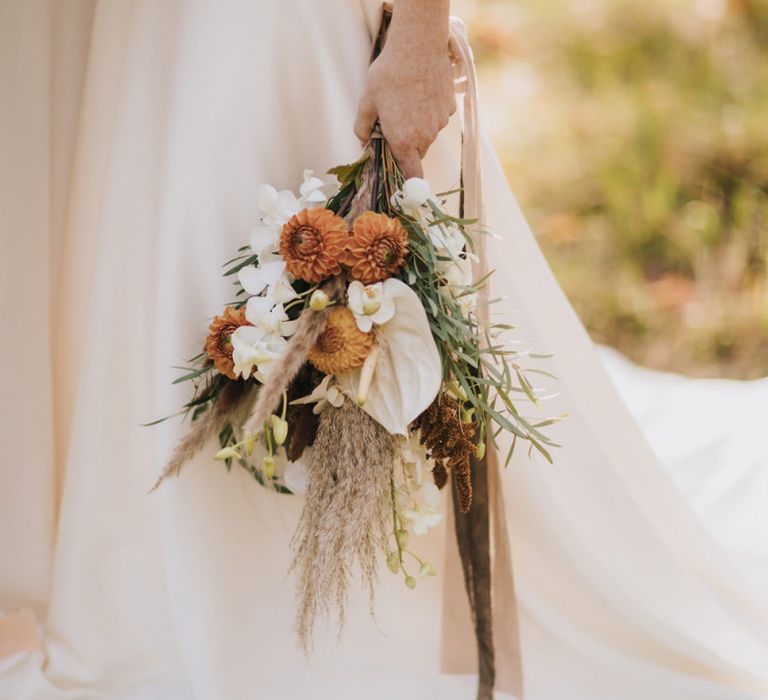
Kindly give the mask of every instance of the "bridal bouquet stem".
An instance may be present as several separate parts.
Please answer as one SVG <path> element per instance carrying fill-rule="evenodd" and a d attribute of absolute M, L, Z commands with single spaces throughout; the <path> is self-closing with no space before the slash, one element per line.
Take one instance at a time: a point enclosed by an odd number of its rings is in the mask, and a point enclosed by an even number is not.
<path fill-rule="evenodd" d="M 452 481 L 459 512 L 472 508 L 472 463 L 493 448 L 500 430 L 513 434 L 512 449 L 520 439 L 552 461 L 547 448 L 554 443 L 540 430 L 552 420 L 530 422 L 517 407 L 520 401 L 539 402 L 517 353 L 500 340 L 509 325 L 481 321 L 491 315 L 481 305 L 493 303 L 480 293 L 489 279 L 473 279 L 474 237 L 485 234 L 472 229 L 474 222 L 446 213 L 447 197 L 461 197 L 460 190 L 436 195 L 424 179 L 404 179 L 384 139 L 376 134 L 356 163 L 330 169 L 337 182 L 334 186 L 306 171 L 298 194 L 264 185 L 257 194 L 262 216 L 245 244 L 223 270 L 235 282 L 235 297 L 211 323 L 203 352 L 192 360 L 178 381 L 192 381 L 195 393 L 182 410 L 191 416 L 193 428 L 179 445 L 158 482 L 175 473 L 215 435 L 221 445 L 215 459 L 245 468 L 263 485 L 283 493 L 304 493 L 304 510 L 293 542 L 298 589 L 298 630 L 305 645 L 309 647 L 314 620 L 335 606 L 342 621 L 350 573 L 358 565 L 372 592 L 380 559 L 412 589 L 420 577 L 436 574 L 434 566 L 417 555 L 412 541 L 442 521 L 441 490 Z"/>

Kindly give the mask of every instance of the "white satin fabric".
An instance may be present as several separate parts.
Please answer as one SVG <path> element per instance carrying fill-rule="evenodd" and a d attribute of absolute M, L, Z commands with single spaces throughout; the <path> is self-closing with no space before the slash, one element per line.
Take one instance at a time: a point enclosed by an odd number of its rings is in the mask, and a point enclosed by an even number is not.
<path fill-rule="evenodd" d="M 0 429 L 0 609 L 34 608 L 41 623 L 42 650 L 13 653 L 0 661 L 1 700 L 140 700 L 330 698 L 469 698 L 474 679 L 439 673 L 441 581 L 429 578 L 413 592 L 384 571 L 373 622 L 363 593 L 354 593 L 348 624 L 338 645 L 333 627 L 321 635 L 310 662 L 297 650 L 291 628 L 293 596 L 287 544 L 302 503 L 268 493 L 241 470 L 228 474 L 205 453 L 152 497 L 146 494 L 182 428 L 174 422 L 150 430 L 138 424 L 172 411 L 186 398 L 187 387 L 172 387 L 173 365 L 196 353 L 208 320 L 231 298 L 231 286 L 216 269 L 243 243 L 256 216 L 255 189 L 263 182 L 294 188 L 305 166 L 320 171 L 358 155 L 351 127 L 366 68 L 377 3 L 352 0 L 113 1 L 9 2 L 0 3 L 0 309 L 3 323 L 2 364 L 5 371 Z M 768 600 L 756 570 L 702 522 L 710 512 L 685 496 L 648 447 L 538 250 L 490 150 L 484 146 L 483 161 L 489 227 L 502 238 L 488 240 L 490 266 L 497 269 L 492 296 L 502 294 L 524 344 L 550 353 L 560 395 L 545 408 L 572 416 L 553 431 L 562 445 L 553 468 L 520 450 L 503 479 L 520 608 L 526 697 L 535 700 L 742 700 L 768 697 Z M 429 152 L 426 175 L 439 186 L 457 184 L 457 129 L 454 123 Z M 423 548 L 441 570 L 445 531 L 429 537 Z M 472 656 L 474 640 L 459 640 Z"/>

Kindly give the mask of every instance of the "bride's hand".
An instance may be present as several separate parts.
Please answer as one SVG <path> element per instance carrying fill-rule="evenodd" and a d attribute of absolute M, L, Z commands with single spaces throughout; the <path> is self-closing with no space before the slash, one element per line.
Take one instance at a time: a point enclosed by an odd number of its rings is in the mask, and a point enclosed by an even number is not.
<path fill-rule="evenodd" d="M 379 56 L 370 66 L 363 96 L 359 105 L 355 128 L 356 135 L 363 141 L 367 140 L 377 119 L 393 153 L 406 177 L 420 177 L 422 173 L 421 159 L 456 109 L 452 68 L 448 53 L 448 0 L 398 0 L 384 48 Z"/>

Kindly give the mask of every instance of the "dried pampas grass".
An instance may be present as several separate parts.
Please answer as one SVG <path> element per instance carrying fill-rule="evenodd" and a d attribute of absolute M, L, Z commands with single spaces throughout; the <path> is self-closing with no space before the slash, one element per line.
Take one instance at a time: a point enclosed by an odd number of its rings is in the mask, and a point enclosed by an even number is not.
<path fill-rule="evenodd" d="M 150 493 L 156 490 L 167 478 L 179 475 L 183 466 L 197 454 L 211 437 L 219 433 L 227 421 L 243 404 L 245 398 L 251 395 L 252 390 L 240 381 L 230 381 L 223 387 L 212 405 L 204 415 L 193 423 L 189 432 L 180 441 L 171 456 L 163 471 L 151 489 Z"/>
<path fill-rule="evenodd" d="M 359 565 L 373 602 L 379 556 L 385 551 L 391 513 L 391 472 L 398 440 L 348 398 L 339 409 L 328 407 L 323 411 L 308 468 L 309 473 L 304 508 L 294 539 L 295 557 L 291 568 L 297 572 L 298 608 L 296 626 L 300 641 L 306 653 L 311 650 L 313 629 L 318 617 L 327 618 L 334 604 L 338 612 L 339 626 L 343 626 L 350 576 L 355 565 Z"/>
<path fill-rule="evenodd" d="M 307 308 L 303 311 L 296 331 L 291 337 L 283 355 L 277 360 L 271 369 L 266 381 L 260 388 L 259 395 L 243 427 L 243 432 L 246 436 L 261 433 L 264 424 L 280 401 L 284 392 L 289 386 L 304 364 L 310 351 L 325 327 L 328 315 L 332 306 L 317 312 Z M 344 295 L 345 287 L 343 277 L 336 277 L 321 288 L 332 300 Z"/>

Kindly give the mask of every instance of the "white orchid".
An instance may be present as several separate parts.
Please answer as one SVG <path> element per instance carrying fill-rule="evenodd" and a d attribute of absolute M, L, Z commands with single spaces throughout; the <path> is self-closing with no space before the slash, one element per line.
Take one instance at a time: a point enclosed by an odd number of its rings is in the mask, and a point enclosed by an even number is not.
<path fill-rule="evenodd" d="M 277 248 L 281 230 L 286 221 L 299 212 L 302 207 L 300 200 L 289 190 L 278 191 L 270 185 L 262 185 L 257 192 L 257 201 L 262 214 L 260 221 L 251 231 L 249 237 L 249 243 L 253 253 L 259 257 L 259 263 L 265 263 L 264 258 L 275 252 Z"/>
<path fill-rule="evenodd" d="M 434 247 L 438 257 L 448 259 L 439 261 L 438 267 L 444 267 L 461 259 L 461 254 L 465 247 L 466 242 L 465 238 L 458 225 L 454 223 L 442 223 L 429 225 L 427 231 L 430 241 Z"/>
<path fill-rule="evenodd" d="M 471 262 L 468 258 L 459 258 L 456 262 L 447 266 L 442 272 L 444 283 L 438 290 L 442 295 L 453 298 L 459 303 L 462 313 L 467 316 L 476 310 L 478 296 L 476 292 L 470 292 L 468 288 L 472 287 L 473 277 Z"/>
<path fill-rule="evenodd" d="M 299 405 L 303 404 L 316 403 L 313 409 L 313 414 L 319 414 L 329 405 L 338 408 L 344 403 L 345 396 L 335 383 L 333 376 L 327 375 L 317 387 L 308 395 L 291 401 L 291 404 L 295 404 Z"/>
<path fill-rule="evenodd" d="M 398 486 L 395 493 L 395 507 L 414 535 L 422 535 L 442 521 L 442 514 L 440 510 L 441 493 L 429 475 L 433 463 L 428 458 L 425 448 L 419 444 L 418 432 L 410 434 L 408 439 L 401 442 L 401 456 L 403 464 L 402 481 Z"/>
<path fill-rule="evenodd" d="M 435 462 L 429 458 L 426 448 L 420 444 L 420 431 L 409 431 L 409 435 L 400 441 L 400 458 L 403 469 L 396 471 L 398 481 L 395 491 L 395 508 L 405 523 L 407 529 L 417 536 L 425 534 L 430 528 L 439 524 L 443 517 L 440 507 L 441 493 L 430 476 Z"/>
<path fill-rule="evenodd" d="M 243 268 L 238 272 L 238 280 L 245 291 L 249 294 L 257 295 L 262 293 L 266 289 L 275 284 L 280 277 L 284 274 L 286 269 L 285 262 L 281 260 L 277 260 L 259 265 L 250 265 Z"/>
<path fill-rule="evenodd" d="M 258 326 L 241 326 L 234 331 L 230 337 L 233 349 L 234 374 L 246 379 L 258 370 L 255 376 L 258 378 L 267 376 L 273 363 L 281 357 L 287 345 L 287 341 L 279 335 L 269 332 Z"/>
<path fill-rule="evenodd" d="M 246 306 L 246 318 L 252 324 L 263 329 L 269 333 L 278 334 L 285 337 L 292 335 L 295 330 L 295 323 L 291 322 L 282 303 L 276 303 L 271 296 L 253 296 L 248 299 Z"/>
<path fill-rule="evenodd" d="M 238 280 L 245 291 L 252 295 L 259 295 L 266 290 L 266 296 L 270 297 L 274 302 L 281 304 L 296 298 L 297 294 L 293 288 L 287 271 L 285 261 L 275 255 L 263 264 L 247 266 L 238 271 Z"/>
<path fill-rule="evenodd" d="M 258 258 L 261 265 L 270 255 L 274 255 L 278 247 L 281 229 L 281 227 L 267 224 L 259 224 L 252 229 L 249 235 L 249 243 L 252 251 Z"/>
<path fill-rule="evenodd" d="M 301 209 L 301 203 L 294 193 L 288 190 L 277 191 L 272 185 L 262 185 L 257 192 L 257 202 L 263 214 L 262 218 L 262 222 L 267 225 L 274 225 L 280 227 Z"/>
<path fill-rule="evenodd" d="M 433 465 L 428 458 L 428 453 L 426 448 L 420 441 L 420 431 L 414 431 L 409 433 L 408 438 L 401 443 L 401 457 L 408 478 L 413 480 L 418 486 L 422 483 L 426 474 L 430 471 Z"/>
<path fill-rule="evenodd" d="M 284 271 L 282 275 L 268 288 L 268 295 L 277 303 L 285 303 L 298 297 L 297 293 L 294 289 L 291 283 L 291 279 L 287 272 Z"/>
<path fill-rule="evenodd" d="M 374 324 L 381 325 L 390 320 L 395 315 L 395 305 L 392 296 L 392 287 L 385 282 L 381 282 L 370 285 L 364 285 L 358 281 L 350 282 L 348 289 L 348 308 L 353 312 L 358 328 L 363 332 L 369 332 Z"/>
<path fill-rule="evenodd" d="M 327 197 L 323 190 L 326 184 L 319 178 L 314 175 L 314 171 L 306 168 L 303 173 L 303 181 L 300 187 L 301 202 L 306 206 L 311 207 L 325 205 Z"/>
<path fill-rule="evenodd" d="M 403 184 L 401 189 L 397 191 L 392 195 L 391 204 L 399 208 L 406 215 L 416 219 L 421 219 L 432 212 L 428 203 L 434 196 L 430 184 L 425 180 L 421 178 L 409 178 Z"/>
<path fill-rule="evenodd" d="M 438 525 L 442 520 L 443 516 L 439 509 L 441 497 L 440 491 L 433 482 L 425 482 L 416 490 L 410 493 L 413 507 L 401 511 L 402 517 L 408 521 L 414 534 L 418 536 L 426 534 L 429 529 Z"/>
<path fill-rule="evenodd" d="M 446 284 L 442 289 L 449 290 L 453 295 L 461 293 L 463 287 L 471 285 L 472 276 L 471 267 L 465 260 L 460 260 L 446 267 L 442 274 L 443 279 Z"/>

